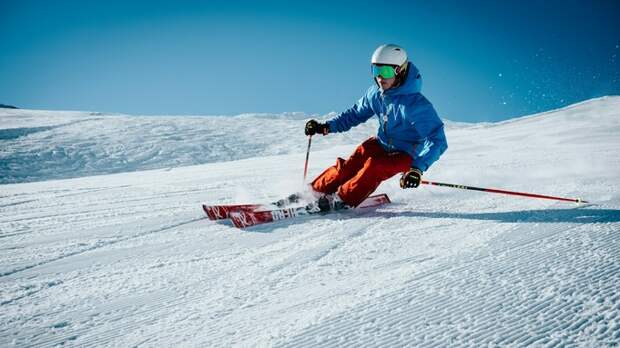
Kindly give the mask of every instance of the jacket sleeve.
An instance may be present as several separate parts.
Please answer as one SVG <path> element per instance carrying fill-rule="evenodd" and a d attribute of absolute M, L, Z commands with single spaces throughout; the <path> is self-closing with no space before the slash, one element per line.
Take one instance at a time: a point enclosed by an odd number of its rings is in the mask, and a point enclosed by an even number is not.
<path fill-rule="evenodd" d="M 429 103 L 427 107 L 420 109 L 419 112 L 424 113 L 426 117 L 422 117 L 420 122 L 416 123 L 416 129 L 422 141 L 416 144 L 412 155 L 413 159 L 412 166 L 419 169 L 424 172 L 435 162 L 439 159 L 442 154 L 447 150 L 448 146 L 444 130 L 444 124 L 436 113 L 433 107 Z"/>
<path fill-rule="evenodd" d="M 353 127 L 358 125 L 366 121 L 375 114 L 371 106 L 371 100 L 373 93 L 373 88 L 371 87 L 363 97 L 359 99 L 355 105 L 340 114 L 327 122 L 329 126 L 330 132 L 338 133 L 347 131 Z"/>

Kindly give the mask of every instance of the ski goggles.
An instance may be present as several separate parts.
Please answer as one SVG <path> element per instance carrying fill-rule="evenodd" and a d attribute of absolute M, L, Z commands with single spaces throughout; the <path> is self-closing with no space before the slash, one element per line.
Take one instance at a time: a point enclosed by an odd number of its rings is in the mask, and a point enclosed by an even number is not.
<path fill-rule="evenodd" d="M 396 67 L 389 65 L 383 65 L 379 66 L 373 64 L 372 67 L 372 72 L 374 77 L 376 78 L 380 76 L 383 78 L 388 79 L 395 77 L 397 75 L 396 68 Z"/>

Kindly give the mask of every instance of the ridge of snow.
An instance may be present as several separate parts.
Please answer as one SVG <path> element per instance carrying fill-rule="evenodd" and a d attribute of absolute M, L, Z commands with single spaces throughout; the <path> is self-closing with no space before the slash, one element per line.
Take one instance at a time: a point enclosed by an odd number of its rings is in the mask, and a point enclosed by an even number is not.
<path fill-rule="evenodd" d="M 303 136 L 289 136 L 300 133 L 305 120 L 320 117 L 299 112 L 279 114 L 245 114 L 232 117 L 210 116 L 133 116 L 92 112 L 64 111 L 47 111 L 20 109 L 0 110 L 0 145 L 0 184 L 27 182 L 193 165 L 242 159 L 254 157 L 299 153 L 304 151 L 307 145 Z M 575 104 L 558 110 L 496 123 L 469 124 L 446 121 L 447 131 L 471 128 L 499 127 L 506 129 L 510 125 L 518 126 L 528 122 L 535 122 L 542 125 L 555 122 L 557 117 L 569 117 L 570 129 L 579 129 L 576 125 L 591 122 L 592 117 L 616 125 L 614 111 L 620 104 L 620 97 L 606 97 Z M 313 143 L 313 151 L 318 151 L 341 145 L 353 145 L 374 134 L 378 124 L 374 118 L 346 133 L 329 136 Z M 588 112 L 590 107 L 601 109 L 600 116 Z M 575 119 L 575 115 L 589 115 L 587 119 Z M 330 113 L 321 119 L 333 117 L 336 113 Z"/>

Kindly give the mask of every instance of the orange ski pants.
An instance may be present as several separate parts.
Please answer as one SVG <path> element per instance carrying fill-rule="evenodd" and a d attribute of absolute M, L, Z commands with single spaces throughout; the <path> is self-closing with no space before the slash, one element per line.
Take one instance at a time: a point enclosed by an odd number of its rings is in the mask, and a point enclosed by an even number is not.
<path fill-rule="evenodd" d="M 409 171 L 412 161 L 411 155 L 403 152 L 386 152 L 376 138 L 372 137 L 359 145 L 351 156 L 346 160 L 338 158 L 335 165 L 328 168 L 311 183 L 314 190 L 322 193 L 331 194 L 337 192 L 340 198 L 347 204 L 354 207 L 358 205 L 366 198 L 375 191 L 382 181 L 386 180 L 399 173 Z"/>

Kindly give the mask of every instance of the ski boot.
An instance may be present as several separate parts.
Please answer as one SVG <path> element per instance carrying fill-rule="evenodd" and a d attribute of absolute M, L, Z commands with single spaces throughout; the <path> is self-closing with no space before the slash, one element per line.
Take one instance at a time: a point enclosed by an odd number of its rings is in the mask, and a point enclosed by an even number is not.
<path fill-rule="evenodd" d="M 351 207 L 346 204 L 337 194 L 327 194 L 320 197 L 317 201 L 317 206 L 321 212 L 337 211 L 339 210 L 350 209 Z"/>
<path fill-rule="evenodd" d="M 281 199 L 273 203 L 277 206 L 281 208 L 293 204 L 298 203 L 301 199 L 301 194 L 299 193 L 294 193 L 283 199 Z"/>

